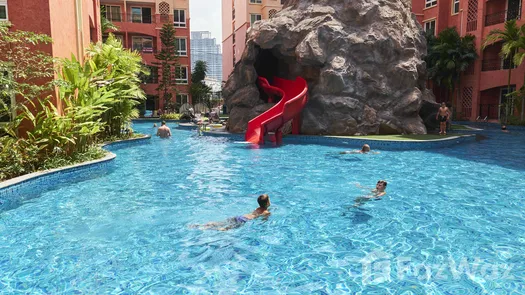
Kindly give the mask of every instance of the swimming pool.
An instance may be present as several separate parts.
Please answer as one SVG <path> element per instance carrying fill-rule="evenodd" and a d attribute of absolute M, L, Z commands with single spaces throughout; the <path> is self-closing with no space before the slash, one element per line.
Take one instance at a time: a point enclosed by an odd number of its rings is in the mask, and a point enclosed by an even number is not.
<path fill-rule="evenodd" d="M 312 145 L 288 145 L 256 149 L 219 138 L 198 137 L 195 132 L 173 129 L 173 139 L 163 140 L 153 137 L 149 143 L 113 150 L 117 155 L 113 171 L 100 177 L 77 182 L 48 191 L 0 214 L 0 293 L 4 294 L 217 294 L 249 293 L 266 294 L 340 294 L 361 292 L 365 294 L 506 294 L 525 292 L 525 218 L 523 206 L 525 170 L 525 132 L 502 133 L 496 130 L 483 131 L 489 139 L 452 148 L 420 151 L 382 151 L 376 155 L 338 155 L 342 148 Z M 218 221 L 252 211 L 257 205 L 256 198 L 261 192 L 270 194 L 272 215 L 267 221 L 257 220 L 229 232 L 203 231 L 188 228 L 192 224 Z M 373 187 L 380 178 L 388 181 L 386 198 L 352 209 L 353 199 L 368 192 L 354 184 Z M 151 123 L 136 123 L 133 129 L 149 134 L 155 133 Z"/>

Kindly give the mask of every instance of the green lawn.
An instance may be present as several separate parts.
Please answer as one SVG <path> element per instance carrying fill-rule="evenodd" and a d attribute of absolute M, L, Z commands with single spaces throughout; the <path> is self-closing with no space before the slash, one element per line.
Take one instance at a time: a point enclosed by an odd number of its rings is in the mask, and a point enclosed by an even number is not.
<path fill-rule="evenodd" d="M 462 136 L 459 134 L 451 134 L 443 135 L 431 134 L 427 134 L 425 135 L 379 135 L 357 136 L 348 136 L 348 138 L 365 139 L 384 140 L 407 141 L 420 141 L 440 139 L 448 138 L 458 136 Z"/>

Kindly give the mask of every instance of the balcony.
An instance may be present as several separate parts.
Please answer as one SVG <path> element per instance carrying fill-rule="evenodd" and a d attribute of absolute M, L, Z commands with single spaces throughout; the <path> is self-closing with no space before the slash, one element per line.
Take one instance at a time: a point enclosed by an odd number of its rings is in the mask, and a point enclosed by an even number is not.
<path fill-rule="evenodd" d="M 485 18 L 485 26 L 489 26 L 498 24 L 506 22 L 506 21 L 515 19 L 518 20 L 521 18 L 521 7 L 517 7 L 515 8 L 498 12 L 486 15 Z"/>
<path fill-rule="evenodd" d="M 107 14 L 107 19 L 112 22 L 136 23 L 151 24 L 155 24 L 156 22 L 155 16 L 149 15 L 126 14 L 121 13 L 117 14 L 113 13 L 111 14 Z"/>
<path fill-rule="evenodd" d="M 510 59 L 504 59 L 506 60 L 498 59 L 484 59 L 482 62 L 482 71 L 490 71 L 505 70 L 511 68 L 511 65 L 513 66 L 512 68 L 516 68 L 516 66 L 512 64 Z"/>

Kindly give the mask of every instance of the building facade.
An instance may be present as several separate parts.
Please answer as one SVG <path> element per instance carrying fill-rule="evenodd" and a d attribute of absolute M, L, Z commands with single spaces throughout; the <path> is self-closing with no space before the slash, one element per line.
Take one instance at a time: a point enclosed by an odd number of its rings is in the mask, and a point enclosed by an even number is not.
<path fill-rule="evenodd" d="M 483 50 L 482 45 L 489 32 L 496 29 L 503 30 L 505 21 L 515 19 L 520 27 L 525 23 L 521 18 L 523 10 L 522 0 L 412 0 L 412 10 L 425 31 L 430 31 L 436 35 L 446 27 L 456 27 L 461 36 L 468 34 L 474 35 L 477 51 L 479 57 L 471 68 L 462 74 L 459 97 L 456 101 L 457 116 L 462 119 L 474 120 L 479 119 L 486 119 L 492 121 L 497 121 L 504 116 L 505 108 L 499 107 L 507 101 L 506 95 L 508 91 L 508 70 L 512 65 L 510 61 L 502 59 L 499 55 L 502 46 L 501 42 L 489 46 Z M 512 70 L 511 83 L 511 91 L 522 87 L 525 73 L 525 64 Z M 437 101 L 450 101 L 447 91 L 434 87 L 434 91 Z"/>
<path fill-rule="evenodd" d="M 222 79 L 225 81 L 233 70 L 235 63 L 239 60 L 245 48 L 246 34 L 251 25 L 256 21 L 270 18 L 282 8 L 282 4 L 286 0 L 222 0 L 222 52 Z"/>
<path fill-rule="evenodd" d="M 101 40 L 100 26 L 100 5 L 99 0 L 72 0 L 68 1 L 58 0 L 0 0 L 0 21 L 7 21 L 11 23 L 13 30 L 18 30 L 29 31 L 49 35 L 52 39 L 54 43 L 39 45 L 38 49 L 51 55 L 56 58 L 70 58 L 73 53 L 81 61 L 84 56 L 84 50 L 89 46 L 91 42 L 97 42 Z M 62 107 L 59 100 L 56 100 L 57 94 L 55 94 L 53 101 L 60 111 Z M 22 99 L 20 96 L 15 99 Z"/>
<path fill-rule="evenodd" d="M 160 30 L 165 23 L 173 24 L 176 30 L 176 37 L 178 48 L 178 66 L 175 70 L 176 86 L 177 90 L 172 94 L 178 106 L 192 101 L 189 90 L 191 79 L 191 59 L 189 1 L 185 0 L 100 0 L 106 12 L 106 18 L 119 28 L 113 34 L 123 42 L 124 47 L 137 51 L 142 55 L 143 62 L 151 71 L 151 75 L 143 79 L 142 87 L 147 96 L 146 109 L 155 112 L 159 109 L 164 110 L 166 106 L 157 89 L 161 78 L 157 60 L 154 55 L 161 50 Z"/>
<path fill-rule="evenodd" d="M 199 60 L 205 61 L 207 65 L 208 70 L 207 77 L 215 80 L 222 81 L 222 62 L 221 45 L 216 43 L 216 39 L 211 37 L 211 32 L 207 31 L 196 31 L 191 33 L 191 44 L 192 68 L 194 68 L 196 62 Z"/>

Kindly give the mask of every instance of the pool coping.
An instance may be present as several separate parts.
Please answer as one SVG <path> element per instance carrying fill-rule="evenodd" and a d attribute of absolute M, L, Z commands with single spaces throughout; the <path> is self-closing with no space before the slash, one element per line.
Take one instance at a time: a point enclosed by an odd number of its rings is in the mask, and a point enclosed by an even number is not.
<path fill-rule="evenodd" d="M 399 140 L 385 139 L 369 138 L 363 137 L 363 138 L 339 136 L 304 135 L 285 135 L 283 138 L 283 143 L 290 143 L 330 145 L 353 147 L 359 148 L 366 143 L 372 145 L 372 149 L 376 149 L 373 146 L 385 149 L 419 150 L 448 147 L 467 142 L 474 142 L 476 138 L 476 134 L 464 134 L 440 139 L 418 140 Z M 244 133 L 233 133 L 206 131 L 201 131 L 203 136 L 220 137 L 227 138 L 232 140 L 244 142 Z"/>
<path fill-rule="evenodd" d="M 70 165 L 52 169 L 38 171 L 23 175 L 0 182 L 0 197 L 10 188 L 25 183 L 29 183 L 30 181 L 42 178 L 62 172 L 73 170 L 81 170 L 82 168 L 86 168 L 91 167 L 114 160 L 117 155 L 107 149 L 106 150 L 107 154 L 102 158 Z M 145 136 L 134 138 L 114 141 L 112 142 L 106 142 L 100 145 L 102 148 L 118 146 L 123 144 L 127 144 L 145 141 L 150 139 L 152 137 L 149 135 L 143 135 Z"/>

